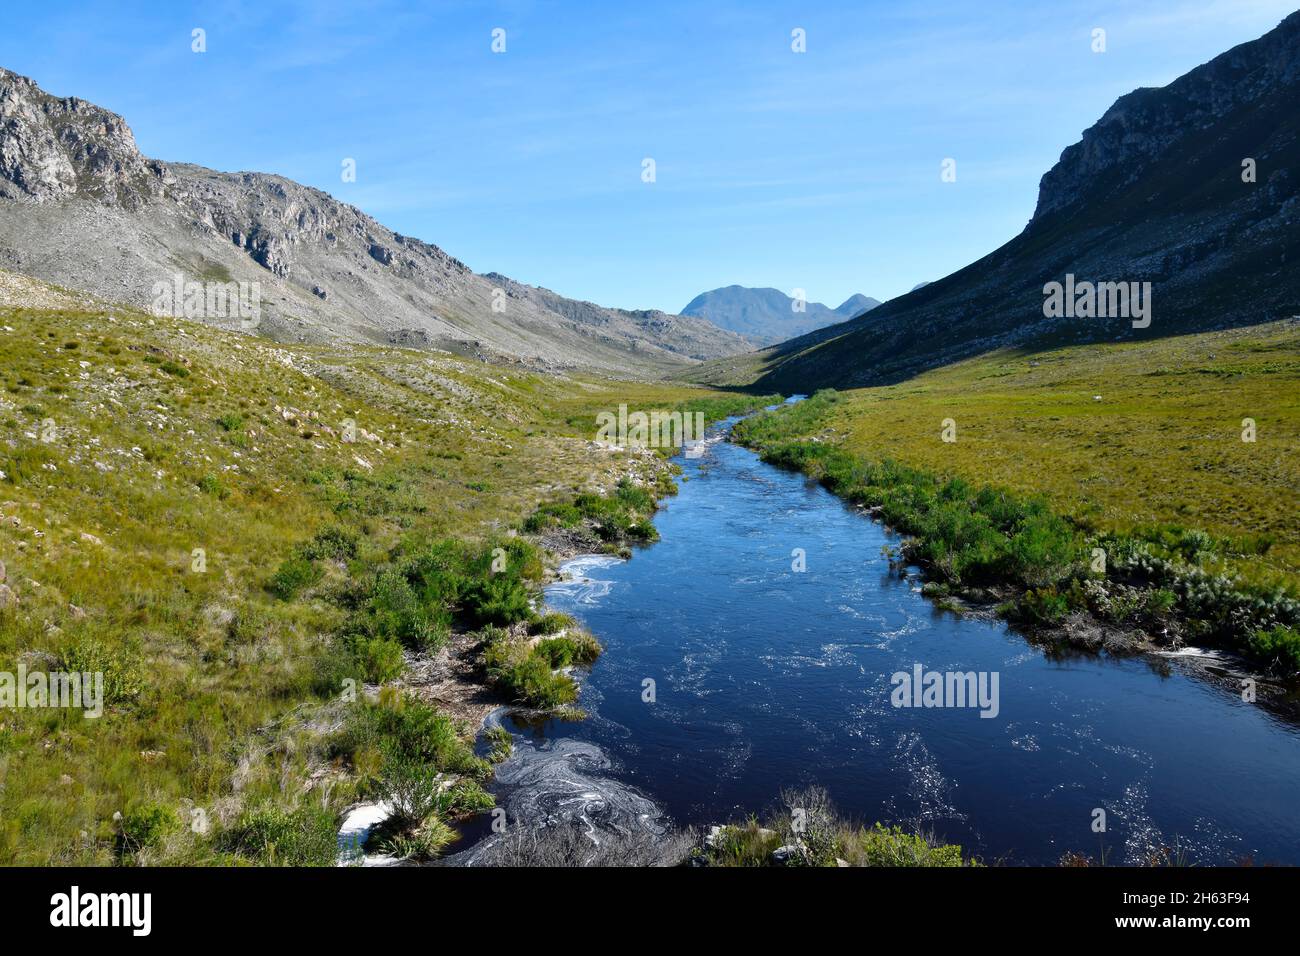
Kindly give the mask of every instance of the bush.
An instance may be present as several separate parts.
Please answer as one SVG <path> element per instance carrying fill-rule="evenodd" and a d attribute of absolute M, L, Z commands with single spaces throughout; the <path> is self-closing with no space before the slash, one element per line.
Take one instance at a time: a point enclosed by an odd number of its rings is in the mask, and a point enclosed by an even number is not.
<path fill-rule="evenodd" d="M 405 668 L 405 662 L 402 645 L 394 640 L 381 637 L 369 637 L 357 635 L 353 639 L 350 647 L 355 665 L 363 681 L 370 683 L 383 684 L 394 680 L 401 676 Z"/>
<path fill-rule="evenodd" d="M 658 533 L 649 520 L 657 508 L 656 491 L 663 493 L 659 485 L 652 491 L 623 477 L 612 494 L 604 495 L 589 493 L 580 494 L 570 503 L 553 503 L 542 506 L 523 523 L 524 530 L 530 533 L 539 533 L 551 527 L 573 528 L 586 524 L 596 538 L 612 545 L 628 540 L 650 542 L 658 539 Z"/>
<path fill-rule="evenodd" d="M 439 791 L 442 775 L 435 765 L 426 762 L 406 750 L 399 741 L 387 742 L 383 750 L 383 762 L 376 796 L 390 806 L 397 825 L 404 828 L 415 827 L 432 815 L 439 807 Z"/>
<path fill-rule="evenodd" d="M 390 569 L 379 573 L 367 604 L 368 617 L 368 629 L 374 636 L 397 641 L 414 649 L 427 651 L 440 648 L 450 635 L 449 612 L 435 604 L 432 608 L 418 598 L 406 577 L 398 570 Z"/>
<path fill-rule="evenodd" d="M 710 862 L 714 865 L 728 867 L 763 867 L 771 865 L 772 853 L 782 845 L 782 836 L 772 829 L 762 827 L 756 818 L 751 817 L 744 825 L 730 825 L 722 828 L 709 852 Z"/>
<path fill-rule="evenodd" d="M 491 744 L 491 749 L 487 758 L 490 763 L 497 764 L 509 758 L 513 751 L 513 739 L 508 730 L 498 724 L 487 731 L 486 738 Z"/>
<path fill-rule="evenodd" d="M 357 555 L 359 548 L 358 538 L 355 533 L 338 527 L 330 527 L 319 532 L 311 540 L 299 546 L 298 551 L 299 555 L 308 560 L 317 560 L 326 559 L 344 561 L 354 559 Z"/>
<path fill-rule="evenodd" d="M 1277 672 L 1289 675 L 1300 672 L 1300 631 L 1285 625 L 1278 625 L 1270 629 L 1253 631 L 1248 637 L 1247 644 L 1250 652 Z"/>
<path fill-rule="evenodd" d="M 175 810 L 162 804 L 144 804 L 129 809 L 123 814 L 119 824 L 117 851 L 120 858 L 129 857 L 148 847 L 156 846 L 168 834 L 180 828 L 180 819 Z"/>
<path fill-rule="evenodd" d="M 529 589 L 519 579 L 502 575 L 475 582 L 467 603 L 474 623 L 505 625 L 527 620 L 532 616 L 531 595 Z"/>
<path fill-rule="evenodd" d="M 960 867 L 964 865 L 961 847 L 957 845 L 939 845 L 918 834 L 905 832 L 899 827 L 885 827 L 878 823 L 869 829 L 863 829 L 844 841 L 843 852 L 847 861 L 856 866 L 890 867 Z"/>
<path fill-rule="evenodd" d="M 469 816 L 488 811 L 495 806 L 495 800 L 476 780 L 463 779 L 457 781 L 449 787 L 441 791 L 437 799 L 437 811 L 441 816 L 453 818 Z"/>
<path fill-rule="evenodd" d="M 229 490 L 222 481 L 219 476 L 212 474 L 205 474 L 197 483 L 199 490 L 206 494 L 212 495 L 222 500 L 226 499 L 230 494 Z"/>
<path fill-rule="evenodd" d="M 843 861 L 855 866 L 966 866 L 960 846 L 939 844 L 925 836 L 876 824 L 870 828 L 853 827 L 838 817 L 824 789 L 812 787 L 801 791 L 782 792 L 780 811 L 763 826 L 752 816 L 745 824 L 723 827 L 710 844 L 699 850 L 712 865 L 739 867 L 763 867 L 779 863 L 773 854 L 779 847 L 790 848 L 783 862 L 786 866 L 837 866 Z"/>
<path fill-rule="evenodd" d="M 569 615 L 559 612 L 549 612 L 537 618 L 529 629 L 531 634 L 552 635 L 576 626 L 576 620 Z"/>
<path fill-rule="evenodd" d="M 384 690 L 377 702 L 360 702 L 331 746 L 331 753 L 350 759 L 365 750 L 382 754 L 386 759 L 398 754 L 443 771 L 480 777 L 491 772 L 487 762 L 474 756 L 471 745 L 463 739 L 452 719 L 434 707 L 412 696 Z"/>
<path fill-rule="evenodd" d="M 221 834 L 217 841 L 219 848 L 250 858 L 261 865 L 295 866 L 333 866 L 338 854 L 338 819 L 335 813 L 319 806 L 304 806 L 294 810 L 272 805 L 244 811 L 233 827 Z"/>
<path fill-rule="evenodd" d="M 1066 597 L 1062 595 L 1053 587 L 1046 587 L 1038 590 L 1029 590 L 1010 608 L 1010 616 L 1024 623 L 1032 625 L 1050 625 L 1058 623 L 1069 613 L 1069 603 Z"/>
<path fill-rule="evenodd" d="M 600 645 L 593 636 L 586 632 L 578 631 L 562 637 L 550 638 L 539 641 L 532 652 L 545 658 L 552 668 L 560 668 L 575 664 L 591 664 L 598 658 L 602 650 Z"/>
<path fill-rule="evenodd" d="M 456 841 L 457 835 L 437 814 L 432 814 L 413 827 L 405 827 L 397 820 L 386 821 L 372 831 L 368 844 L 377 846 L 380 851 L 401 859 L 428 860 L 437 858 L 445 847 Z"/>
<path fill-rule="evenodd" d="M 268 589 L 278 597 L 284 600 L 291 600 L 303 589 L 316 583 L 323 576 L 323 572 L 312 560 L 299 556 L 294 556 L 283 561 L 268 583 Z"/>
<path fill-rule="evenodd" d="M 58 670 L 65 672 L 100 673 L 104 674 L 103 704 L 131 701 L 139 696 L 145 685 L 139 658 L 129 649 L 121 645 L 112 646 L 89 633 L 72 637 L 72 642 L 64 647 L 59 655 Z"/>
<path fill-rule="evenodd" d="M 529 646 L 526 640 L 503 637 L 490 641 L 485 651 L 484 658 L 489 679 L 513 700 L 534 707 L 550 709 L 574 702 L 578 695 L 577 685 L 569 675 L 555 672 L 546 652 Z"/>

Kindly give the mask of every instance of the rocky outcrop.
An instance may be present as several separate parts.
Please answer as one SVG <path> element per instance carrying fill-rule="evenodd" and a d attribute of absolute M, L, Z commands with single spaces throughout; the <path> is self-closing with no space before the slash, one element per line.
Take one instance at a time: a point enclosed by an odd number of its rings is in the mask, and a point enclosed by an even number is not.
<path fill-rule="evenodd" d="M 111 201 L 134 209 L 149 198 L 161 196 L 169 178 L 166 165 L 143 158 L 129 128 L 119 116 L 76 98 L 59 99 L 44 92 L 31 80 L 0 68 L 0 198 L 40 203 L 74 196 Z"/>
<path fill-rule="evenodd" d="M 1065 149 L 1058 163 L 1042 177 L 1034 222 L 1087 202 L 1105 189 L 1123 189 L 1147 177 L 1175 143 L 1191 134 L 1204 134 L 1238 112 L 1262 105 L 1282 91 L 1300 85 L 1300 14 L 1293 14 L 1273 31 L 1258 40 L 1233 49 L 1182 76 L 1164 88 L 1142 88 L 1120 97 L 1098 122 L 1083 133 L 1080 142 Z"/>

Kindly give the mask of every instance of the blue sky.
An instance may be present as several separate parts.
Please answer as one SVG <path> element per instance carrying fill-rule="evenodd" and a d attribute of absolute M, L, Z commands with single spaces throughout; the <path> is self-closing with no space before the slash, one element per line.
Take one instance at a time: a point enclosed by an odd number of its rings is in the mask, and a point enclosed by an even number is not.
<path fill-rule="evenodd" d="M 4 14 L 0 63 L 59 95 L 76 95 L 125 115 L 146 155 L 221 169 L 271 171 L 320 188 L 367 211 L 394 230 L 435 243 L 479 272 L 493 271 L 607 305 L 677 311 L 698 292 L 731 283 L 805 290 L 809 298 L 835 305 L 856 291 L 886 299 L 976 260 L 1017 233 L 1033 212 L 1040 176 L 1118 96 L 1137 86 L 1163 85 L 1194 66 L 1275 26 L 1296 4 L 1269 0 L 1154 0 L 1150 2 L 746 2 L 300 2 L 135 3 L 115 0 L 15 5 Z M 192 29 L 206 30 L 207 53 L 191 52 Z M 340 181 L 343 159 L 356 159 L 356 183 Z M 941 182 L 941 162 L 956 159 L 957 182 Z M 492 53 L 492 29 L 505 29 L 506 53 Z M 1092 30 L 1106 29 L 1106 53 L 1092 52 Z M 807 53 L 791 51 L 793 29 L 805 30 Z M 642 162 L 654 158 L 656 182 L 642 182 Z"/>

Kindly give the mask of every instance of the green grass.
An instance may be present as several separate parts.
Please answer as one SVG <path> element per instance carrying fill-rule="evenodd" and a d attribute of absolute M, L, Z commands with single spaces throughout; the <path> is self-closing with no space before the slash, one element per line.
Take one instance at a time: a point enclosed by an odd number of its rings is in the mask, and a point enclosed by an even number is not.
<path fill-rule="evenodd" d="M 304 814 L 286 830 L 314 833 L 313 813 L 333 814 L 366 788 L 367 774 L 342 757 L 343 772 L 323 806 L 307 783 L 332 766 L 319 731 L 349 680 L 381 683 L 401 676 L 403 649 L 437 646 L 445 609 L 455 626 L 512 621 L 528 624 L 540 562 L 491 577 L 476 562 L 543 502 L 604 494 L 641 463 L 634 456 L 590 448 L 591 429 L 570 423 L 619 404 L 669 408 L 703 392 L 692 387 L 540 375 L 438 353 L 353 346 L 290 346 L 118 308 L 104 312 L 0 310 L 0 407 L 0 556 L 18 605 L 0 611 L 0 669 L 60 665 L 105 672 L 109 703 L 98 721 L 74 712 L 29 710 L 0 712 L 0 862 L 21 864 L 216 863 L 316 859 L 274 835 L 282 814 Z M 146 806 L 169 808 L 185 825 L 196 808 L 213 822 L 207 837 L 184 825 L 125 853 L 119 815 Z M 456 594 L 434 594 L 449 581 L 429 563 L 437 542 L 455 543 Z M 357 441 L 344 441 L 347 422 L 357 423 Z"/>
<path fill-rule="evenodd" d="M 876 408 L 891 400 L 888 389 L 857 393 L 820 392 L 794 407 L 760 415 L 737 425 L 736 438 L 760 450 L 765 460 L 804 471 L 837 494 L 870 509 L 905 538 L 903 556 L 925 568 L 940 598 L 959 588 L 978 598 L 980 588 L 1014 589 L 1004 613 L 1025 625 L 1039 628 L 1060 623 L 1073 611 L 1086 611 L 1100 619 L 1162 635 L 1172 623 L 1192 641 L 1241 651 L 1281 676 L 1300 674 L 1300 648 L 1287 637 L 1300 623 L 1300 589 L 1291 565 L 1244 528 L 1216 525 L 1217 534 L 1175 520 L 1188 502 L 1210 492 L 1189 476 L 1184 480 L 1185 495 L 1175 512 L 1163 512 L 1159 522 L 1139 521 L 1136 514 L 1106 523 L 1089 508 L 1069 510 L 1068 497 L 1049 493 L 1062 466 L 1026 454 L 1008 484 L 975 482 L 988 471 L 987 455 L 977 441 L 975 459 L 962 446 L 960 423 L 957 442 L 944 442 L 937 427 L 928 443 L 897 429 L 871 441 L 888 455 L 869 456 L 859 435 L 862 416 L 873 415 L 872 434 L 888 426 Z M 1260 510 L 1295 493 L 1266 484 L 1238 490 L 1238 498 L 1256 498 Z M 1294 400 L 1288 393 L 1253 399 L 1260 415 L 1271 417 Z M 914 386 L 900 414 L 908 422 L 925 413 L 926 402 L 913 396 Z M 1148 459 L 1108 458 L 1106 467 L 1131 472 Z M 1196 473 L 1195 463 L 1172 456 L 1160 460 L 1162 466 Z M 1112 360 L 1125 363 L 1147 345 L 1115 348 Z M 945 471 L 900 460 L 907 457 L 930 464 L 936 455 L 951 457 Z M 1249 352 L 1236 333 L 1222 333 L 1230 339 L 1218 347 Z M 1141 479 L 1129 487 L 1136 507 L 1145 509 Z M 1024 401 L 1043 400 L 1033 392 Z"/>
<path fill-rule="evenodd" d="M 820 867 L 853 866 L 884 867 L 958 867 L 979 865 L 977 861 L 964 857 L 960 846 L 940 843 L 924 835 L 877 823 L 867 828 L 840 818 L 825 791 L 815 787 L 799 791 L 789 790 L 782 793 L 778 808 L 763 821 L 751 816 L 745 823 L 723 826 L 716 836 L 697 851 L 709 865 L 727 867 L 808 866 Z M 777 850 L 784 850 L 784 861 L 776 856 Z"/>
<path fill-rule="evenodd" d="M 1115 531 L 1170 526 L 1198 529 L 1224 543 L 1225 569 L 1262 583 L 1295 582 L 1300 575 L 1300 358 L 1300 325 L 1285 322 L 1249 328 L 1123 344 L 1084 345 L 1043 352 L 996 352 L 927 373 L 897 385 L 844 391 L 834 411 L 804 435 L 819 437 L 870 461 L 889 459 L 945 477 L 1001 486 L 1022 495 L 1043 495 L 1059 513 L 1092 528 Z M 955 421 L 957 440 L 949 444 L 939 440 L 943 419 Z M 1257 441 L 1242 442 L 1242 419 L 1256 421 Z"/>
<path fill-rule="evenodd" d="M 589 664 L 599 656 L 601 646 L 588 635 L 535 640 L 497 628 L 485 631 L 484 665 L 490 681 L 509 699 L 520 704 L 544 710 L 562 708 L 574 703 L 579 695 L 575 679 L 560 669 L 576 663 Z"/>

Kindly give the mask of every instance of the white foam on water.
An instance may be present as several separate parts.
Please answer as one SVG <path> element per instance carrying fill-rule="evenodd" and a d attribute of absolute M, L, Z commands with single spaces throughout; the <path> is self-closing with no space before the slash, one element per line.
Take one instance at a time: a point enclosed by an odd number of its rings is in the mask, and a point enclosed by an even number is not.
<path fill-rule="evenodd" d="M 398 862 L 395 858 L 382 854 L 366 854 L 363 848 L 371 830 L 389 817 L 392 811 L 390 806 L 383 802 L 358 805 L 350 810 L 344 819 L 337 836 L 338 850 L 337 866 L 388 866 Z"/>
<path fill-rule="evenodd" d="M 623 563 L 621 559 L 611 555 L 581 555 L 561 564 L 559 570 L 561 580 L 544 588 L 546 597 L 561 596 L 576 605 L 593 606 L 599 604 L 611 591 L 615 582 L 592 575 L 601 569 Z"/>

